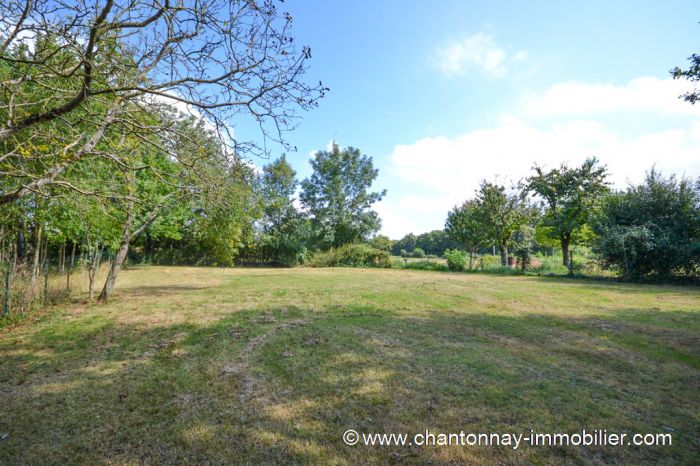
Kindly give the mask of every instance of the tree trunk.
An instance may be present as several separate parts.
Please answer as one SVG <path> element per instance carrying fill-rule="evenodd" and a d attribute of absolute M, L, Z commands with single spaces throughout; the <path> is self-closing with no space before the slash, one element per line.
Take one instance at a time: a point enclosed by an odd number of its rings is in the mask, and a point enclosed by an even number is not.
<path fill-rule="evenodd" d="M 95 278 L 100 266 L 100 261 L 102 254 L 102 249 L 99 243 L 95 244 L 94 248 L 92 247 L 90 239 L 88 241 L 88 277 L 89 281 L 88 292 L 88 301 L 92 302 L 94 294 L 94 288 Z"/>
<path fill-rule="evenodd" d="M 98 296 L 98 301 L 107 302 L 116 281 L 118 275 L 122 267 L 127 255 L 131 238 L 131 236 L 127 233 L 124 237 L 109 271 L 106 281 L 99 297 Z"/>
<path fill-rule="evenodd" d="M 570 257 L 570 235 L 562 235 L 561 237 L 562 259 L 564 267 L 569 267 Z"/>
<path fill-rule="evenodd" d="M 502 243 L 499 247 L 500 254 L 501 260 L 501 266 L 507 267 L 508 265 L 508 250 L 507 245 L 503 244 Z"/>
<path fill-rule="evenodd" d="M 123 265 L 127 257 L 130 241 L 135 237 L 142 233 L 158 216 L 161 209 L 165 207 L 164 202 L 176 193 L 174 191 L 162 198 L 162 203 L 156 206 L 149 214 L 143 223 L 133 231 L 131 230 L 133 222 L 133 202 L 129 203 L 127 209 L 127 218 L 124 227 L 122 240 L 116 256 L 110 268 L 105 284 L 97 301 L 103 302 L 107 302 L 116 281 L 117 276 Z"/>
<path fill-rule="evenodd" d="M 568 274 L 573 277 L 574 273 L 573 253 L 573 251 L 570 251 L 569 254 L 569 262 L 568 267 L 569 271 Z"/>
<path fill-rule="evenodd" d="M 44 305 L 48 304 L 48 300 L 49 296 L 48 289 L 49 265 L 49 261 L 46 261 L 43 268 L 44 268 Z"/>
<path fill-rule="evenodd" d="M 8 260 L 5 267 L 4 274 L 3 298 L 2 313 L 4 315 L 9 314 L 10 308 L 10 288 L 11 282 L 10 278 L 11 272 L 11 264 L 8 257 Z"/>
<path fill-rule="evenodd" d="M 65 242 L 66 241 L 62 242 L 60 247 L 59 250 L 59 275 L 62 275 L 64 272 L 65 252 Z"/>
<path fill-rule="evenodd" d="M 35 241 L 33 262 L 32 275 L 32 285 L 35 285 L 37 280 L 39 276 L 40 254 L 41 253 L 42 227 L 39 223 L 36 228 L 36 236 Z"/>
<path fill-rule="evenodd" d="M 66 285 L 66 289 L 69 293 L 70 291 L 70 282 L 71 272 L 74 266 L 74 262 L 76 249 L 76 245 L 75 241 L 72 241 L 71 254 L 70 261 L 67 270 Z"/>
<path fill-rule="evenodd" d="M 154 247 L 152 238 L 150 234 L 151 233 L 147 233 L 145 237 L 144 254 L 143 262 L 146 263 L 150 263 L 153 252 Z"/>
<path fill-rule="evenodd" d="M 17 236 L 16 248 L 15 253 L 16 251 L 16 256 L 21 262 L 25 258 L 26 252 L 26 243 L 24 231 L 24 219 L 20 217 L 20 221 Z M 16 259 L 15 263 L 18 261 Z"/>
<path fill-rule="evenodd" d="M 473 250 L 470 251 L 469 260 L 469 270 L 472 270 L 474 254 Z"/>

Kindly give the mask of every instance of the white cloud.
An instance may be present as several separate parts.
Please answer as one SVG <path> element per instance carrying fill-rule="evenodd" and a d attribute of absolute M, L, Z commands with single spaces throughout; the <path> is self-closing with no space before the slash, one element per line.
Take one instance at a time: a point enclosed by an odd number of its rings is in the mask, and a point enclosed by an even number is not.
<path fill-rule="evenodd" d="M 429 137 L 407 144 L 396 145 L 391 155 L 389 170 L 402 186 L 410 186 L 415 192 L 430 193 L 424 196 L 413 194 L 387 198 L 382 208 L 385 230 L 398 238 L 411 231 L 418 233 L 441 227 L 447 212 L 457 203 L 472 197 L 481 179 L 497 179 L 501 184 L 508 185 L 529 174 L 534 162 L 551 168 L 561 163 L 580 164 L 586 157 L 595 156 L 607 165 L 611 174 L 610 181 L 617 187 L 625 187 L 628 182 L 637 183 L 653 165 L 665 173 L 700 177 L 700 110 L 676 98 L 687 88 L 687 84 L 653 78 L 639 78 L 621 86 L 578 83 L 557 84 L 539 96 L 527 96 L 521 116 L 504 115 L 495 127 L 470 131 L 455 137 Z M 658 130 L 642 133 L 615 126 L 618 119 L 605 118 L 619 112 L 633 112 L 641 127 L 656 126 Z M 665 125 L 657 124 L 661 115 L 677 116 Z M 555 116 L 544 120 L 536 117 Z"/>
<path fill-rule="evenodd" d="M 462 76 L 471 68 L 476 68 L 489 75 L 496 77 L 502 77 L 507 73 L 509 64 L 525 60 L 528 54 L 523 51 L 518 51 L 512 57 L 502 48 L 497 44 L 491 35 L 480 32 L 475 35 L 458 40 L 454 40 L 436 49 L 434 59 L 437 66 L 444 75 L 448 77 Z"/>
<path fill-rule="evenodd" d="M 469 196 L 481 179 L 498 177 L 504 184 L 528 174 L 534 162 L 550 166 L 563 162 L 580 163 L 587 157 L 595 155 L 608 165 L 618 184 L 623 184 L 627 178 L 638 180 L 654 163 L 663 170 L 693 174 L 700 174 L 700 159 L 698 151 L 700 131 L 698 125 L 650 133 L 635 138 L 625 139 L 606 126 L 592 120 L 582 120 L 552 125 L 545 129 L 540 129 L 514 117 L 506 117 L 500 126 L 490 129 L 480 129 L 452 138 L 439 137 L 421 139 L 412 144 L 395 146 L 390 160 L 393 173 L 403 180 L 442 193 L 456 192 Z"/>
<path fill-rule="evenodd" d="M 529 95 L 524 98 L 526 111 L 533 116 L 590 115 L 617 112 L 653 112 L 663 115 L 679 114 L 700 116 L 700 106 L 692 106 L 677 97 L 693 87 L 685 80 L 662 79 L 651 77 L 643 77 L 632 80 L 621 86 L 610 84 L 592 84 L 574 81 L 554 85 L 541 95 Z"/>
<path fill-rule="evenodd" d="M 385 199 L 373 206 L 373 210 L 377 212 L 382 222 L 381 234 L 386 235 L 393 239 L 399 239 L 409 232 L 423 232 L 424 228 L 422 222 L 406 214 L 392 202 Z"/>

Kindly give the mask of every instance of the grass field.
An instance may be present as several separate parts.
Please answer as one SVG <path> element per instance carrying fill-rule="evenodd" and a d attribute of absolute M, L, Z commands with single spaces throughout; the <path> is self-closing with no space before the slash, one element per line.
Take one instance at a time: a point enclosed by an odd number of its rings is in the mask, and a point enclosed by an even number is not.
<path fill-rule="evenodd" d="M 146 267 L 125 271 L 110 305 L 72 305 L 0 331 L 0 436 L 0 464 L 436 464 L 697 464 L 700 447 L 700 292 L 699 288 L 630 285 L 552 278 L 361 269 L 225 269 Z M 346 446 L 340 436 L 350 427 L 360 432 L 531 432 L 577 432 L 584 428 L 633 433 L 672 433 L 674 445 L 663 447 L 402 447 Z"/>

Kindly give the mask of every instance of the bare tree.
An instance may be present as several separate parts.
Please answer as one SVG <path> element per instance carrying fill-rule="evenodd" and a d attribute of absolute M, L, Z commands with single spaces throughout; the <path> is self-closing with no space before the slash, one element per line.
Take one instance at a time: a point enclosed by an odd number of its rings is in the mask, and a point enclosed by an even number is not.
<path fill-rule="evenodd" d="M 88 157 L 103 157 L 122 164 L 110 148 L 122 133 L 137 134 L 163 131 L 164 120 L 150 126 L 132 114 L 147 111 L 156 103 L 169 102 L 200 116 L 236 154 L 265 152 L 270 139 L 285 144 L 284 132 L 294 128 L 300 111 L 315 106 L 326 90 L 321 83 L 310 85 L 301 80 L 311 53 L 309 47 L 296 48 L 291 35 L 292 16 L 279 10 L 277 0 L 150 0 L 111 0 L 55 2 L 51 0 L 0 0 L 0 159 L 1 163 L 0 205 L 55 186 L 82 191 L 62 177 L 69 166 Z M 238 140 L 231 130 L 233 124 L 250 120 L 259 126 L 262 136 L 260 143 Z"/>

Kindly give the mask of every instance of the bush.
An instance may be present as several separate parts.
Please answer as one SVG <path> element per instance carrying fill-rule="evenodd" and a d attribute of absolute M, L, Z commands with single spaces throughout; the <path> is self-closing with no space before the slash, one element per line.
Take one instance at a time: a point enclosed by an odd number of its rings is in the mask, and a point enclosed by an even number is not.
<path fill-rule="evenodd" d="M 597 237 L 594 250 L 601 256 L 604 267 L 618 271 L 626 279 L 697 279 L 700 269 L 700 180 L 678 179 L 674 176 L 666 178 L 652 169 L 642 184 L 631 187 L 625 192 L 611 194 L 604 201 L 598 221 L 594 226 Z"/>
<path fill-rule="evenodd" d="M 424 250 L 418 247 L 414 249 L 411 255 L 414 258 L 425 258 L 426 254 Z"/>
<path fill-rule="evenodd" d="M 467 257 L 465 253 L 457 250 L 445 250 L 444 256 L 447 261 L 447 266 L 450 271 L 464 271 L 467 263 Z"/>
<path fill-rule="evenodd" d="M 523 225 L 513 236 L 513 245 L 512 250 L 520 265 L 522 271 L 525 271 L 530 266 L 534 247 L 534 243 L 535 229 L 528 225 Z"/>
<path fill-rule="evenodd" d="M 388 252 L 373 248 L 367 245 L 361 244 L 349 244 L 337 248 L 333 248 L 327 251 L 320 251 L 313 254 L 307 265 L 313 267 L 378 267 L 387 268 L 391 266 L 390 256 Z"/>
<path fill-rule="evenodd" d="M 479 267 L 481 270 L 497 268 L 501 268 L 500 256 L 493 255 L 489 254 L 485 254 L 481 256 L 479 263 Z"/>
<path fill-rule="evenodd" d="M 399 267 L 398 268 L 415 270 L 438 271 L 448 271 L 448 267 L 444 264 L 436 261 L 426 260 L 422 260 L 418 261 L 413 261 L 405 263 L 402 262 L 394 265 Z"/>

